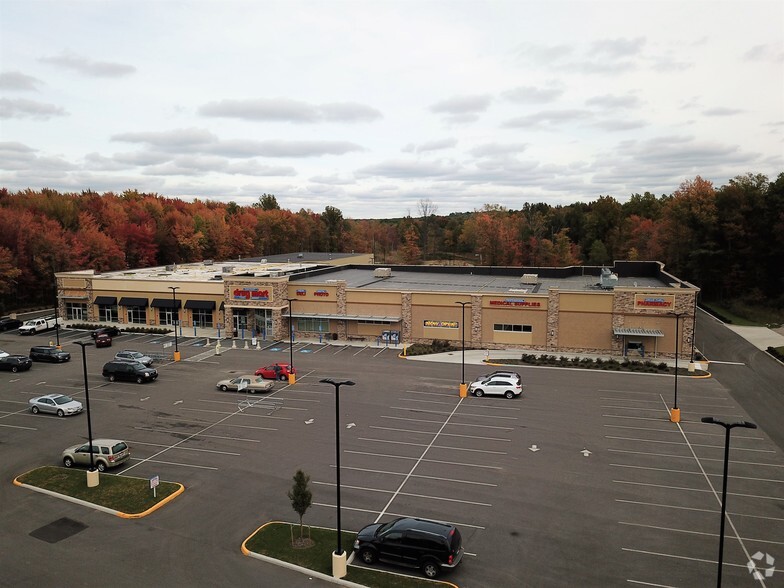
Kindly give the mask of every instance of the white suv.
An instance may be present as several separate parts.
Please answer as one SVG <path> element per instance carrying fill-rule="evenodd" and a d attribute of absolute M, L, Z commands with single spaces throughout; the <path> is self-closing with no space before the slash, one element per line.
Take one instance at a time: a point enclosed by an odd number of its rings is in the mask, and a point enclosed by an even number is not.
<path fill-rule="evenodd" d="M 483 380 L 478 380 L 470 384 L 469 389 L 470 393 L 478 397 L 486 395 L 496 395 L 503 396 L 509 399 L 521 396 L 523 389 L 519 376 L 513 377 L 497 375 Z"/>

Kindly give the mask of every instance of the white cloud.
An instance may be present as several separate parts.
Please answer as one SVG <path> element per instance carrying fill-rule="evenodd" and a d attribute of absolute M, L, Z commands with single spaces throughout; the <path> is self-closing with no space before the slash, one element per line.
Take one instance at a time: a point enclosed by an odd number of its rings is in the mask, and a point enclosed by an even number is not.
<path fill-rule="evenodd" d="M 60 106 L 27 99 L 18 99 L 0 98 L 0 118 L 8 119 L 15 118 L 29 118 L 43 120 L 47 120 L 53 117 L 67 116 L 67 112 Z"/>
<path fill-rule="evenodd" d="M 40 80 L 32 76 L 27 75 L 19 71 L 10 71 L 6 72 L 0 72 L 0 90 L 11 91 L 36 91 L 42 83 Z"/>
<path fill-rule="evenodd" d="M 113 62 L 98 61 L 66 51 L 56 56 L 42 57 L 38 60 L 45 63 L 72 70 L 85 76 L 103 78 L 127 76 L 136 72 L 136 68 L 131 65 Z"/>

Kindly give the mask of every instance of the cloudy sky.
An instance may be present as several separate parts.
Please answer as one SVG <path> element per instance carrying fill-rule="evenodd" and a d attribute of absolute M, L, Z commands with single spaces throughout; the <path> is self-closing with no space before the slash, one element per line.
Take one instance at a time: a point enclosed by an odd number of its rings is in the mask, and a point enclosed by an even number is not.
<path fill-rule="evenodd" d="M 0 0 L 0 186 L 13 190 L 51 188 L 63 191 L 145 191 L 173 197 L 211 199 L 251 204 L 263 193 L 274 194 L 283 209 L 322 211 L 330 204 L 352 219 L 417 215 L 423 201 L 444 214 L 495 204 L 517 209 L 525 202 L 570 203 L 611 195 L 624 202 L 634 192 L 672 193 L 682 181 L 700 175 L 720 186 L 736 175 L 754 172 L 774 177 L 784 170 L 784 2 L 730 1 L 458 1 L 224 1 Z"/>

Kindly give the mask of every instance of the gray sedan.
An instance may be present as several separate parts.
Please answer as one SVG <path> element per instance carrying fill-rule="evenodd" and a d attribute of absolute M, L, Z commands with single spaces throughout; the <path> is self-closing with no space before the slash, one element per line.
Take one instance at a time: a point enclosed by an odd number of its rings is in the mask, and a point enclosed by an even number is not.
<path fill-rule="evenodd" d="M 43 412 L 55 414 L 60 417 L 76 414 L 82 411 L 82 404 L 78 401 L 74 400 L 68 396 L 59 394 L 49 394 L 47 395 L 29 399 L 30 409 L 33 414 L 37 414 Z"/>
<path fill-rule="evenodd" d="M 249 393 L 264 392 L 272 390 L 274 386 L 274 382 L 270 380 L 265 380 L 262 376 L 248 375 L 244 375 L 235 378 L 219 381 L 216 386 L 220 391 L 244 391 Z"/>

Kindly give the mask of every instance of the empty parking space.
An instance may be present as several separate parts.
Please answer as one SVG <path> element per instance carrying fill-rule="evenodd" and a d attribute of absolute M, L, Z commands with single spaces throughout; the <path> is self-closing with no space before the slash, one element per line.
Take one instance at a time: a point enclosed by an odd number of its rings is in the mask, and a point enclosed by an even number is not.
<path fill-rule="evenodd" d="M 660 392 L 627 391 L 618 389 L 600 391 L 611 473 L 615 497 L 618 528 L 630 583 L 654 586 L 691 586 L 705 583 L 715 577 L 717 565 L 725 441 L 724 428 L 700 422 L 701 416 L 712 416 L 730 421 L 747 420 L 747 416 L 725 392 L 713 383 L 693 383 L 679 401 L 683 419 L 679 424 L 671 423 L 667 398 Z M 775 447 L 757 430 L 735 429 L 731 437 L 724 558 L 724 580 L 729 585 L 754 584 L 746 565 L 755 553 L 780 553 L 784 545 L 784 463 Z"/>

